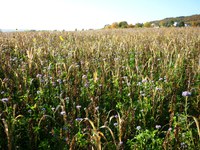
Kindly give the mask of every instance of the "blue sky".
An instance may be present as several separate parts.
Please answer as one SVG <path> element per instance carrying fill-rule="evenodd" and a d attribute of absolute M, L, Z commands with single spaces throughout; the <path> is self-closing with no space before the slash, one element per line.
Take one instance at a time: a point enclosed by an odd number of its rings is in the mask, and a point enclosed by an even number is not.
<path fill-rule="evenodd" d="M 134 24 L 140 22 L 146 22 L 161 19 L 168 17 L 186 16 L 196 14 L 200 14 L 200 0 L 0 0 L 1 9 L 0 10 L 0 29 L 43 29 L 52 30 L 56 29 L 60 30 L 64 29 L 66 30 L 83 29 L 88 29 L 92 28 L 95 29 L 102 28 L 106 24 L 110 24 L 114 22 L 125 21 Z"/>

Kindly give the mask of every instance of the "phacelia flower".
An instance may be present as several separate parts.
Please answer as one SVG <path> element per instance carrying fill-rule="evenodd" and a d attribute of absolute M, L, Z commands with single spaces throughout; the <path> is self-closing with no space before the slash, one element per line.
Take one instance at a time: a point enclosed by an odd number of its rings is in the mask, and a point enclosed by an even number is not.
<path fill-rule="evenodd" d="M 82 121 L 84 119 L 82 118 L 77 118 L 74 120 L 78 121 Z"/>
<path fill-rule="evenodd" d="M 185 92 L 182 92 L 182 96 L 186 97 L 187 96 L 191 96 L 191 92 L 187 91 L 183 91 Z"/>
<path fill-rule="evenodd" d="M 2 98 L 3 103 L 4 102 L 8 102 L 8 98 Z"/>
<path fill-rule="evenodd" d="M 160 129 L 161 127 L 161 125 L 156 125 L 155 127 L 156 129 Z"/>
<path fill-rule="evenodd" d="M 60 85 L 62 82 L 62 80 L 61 79 L 57 79 L 57 81 Z"/>
<path fill-rule="evenodd" d="M 112 125 L 117 126 L 118 126 L 118 123 L 115 123 Z"/>

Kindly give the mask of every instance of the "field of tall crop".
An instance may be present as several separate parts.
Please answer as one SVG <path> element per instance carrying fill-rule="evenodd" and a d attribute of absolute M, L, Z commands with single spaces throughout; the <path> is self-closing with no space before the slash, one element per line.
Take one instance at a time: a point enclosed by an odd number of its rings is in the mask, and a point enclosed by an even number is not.
<path fill-rule="evenodd" d="M 68 32 L 28 32 L 0 33 L 0 149 L 8 150 L 15 149 L 69 149 L 74 150 L 78 149 L 85 150 L 100 149 L 108 150 L 112 149 L 139 150 L 147 149 L 151 150 L 190 149 L 200 149 L 200 28 L 161 28 L 159 29 L 135 29 Z"/>

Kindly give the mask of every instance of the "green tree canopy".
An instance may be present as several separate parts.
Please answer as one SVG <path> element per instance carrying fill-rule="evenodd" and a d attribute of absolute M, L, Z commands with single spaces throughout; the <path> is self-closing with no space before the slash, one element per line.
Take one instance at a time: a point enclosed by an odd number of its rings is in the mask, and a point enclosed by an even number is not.
<path fill-rule="evenodd" d="M 139 27 L 137 28 L 142 27 L 143 27 L 143 23 L 137 23 L 136 22 L 135 27 Z"/>
<path fill-rule="evenodd" d="M 150 22 L 146 22 L 145 24 L 144 22 L 144 27 L 151 27 L 151 23 Z"/>
<path fill-rule="evenodd" d="M 128 23 L 126 21 L 123 21 L 119 22 L 119 27 L 122 28 L 127 28 L 128 27 Z"/>

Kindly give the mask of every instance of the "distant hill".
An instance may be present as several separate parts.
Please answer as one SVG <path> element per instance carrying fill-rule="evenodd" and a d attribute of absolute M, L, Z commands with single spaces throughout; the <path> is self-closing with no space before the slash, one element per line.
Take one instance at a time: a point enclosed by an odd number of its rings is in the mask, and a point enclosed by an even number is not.
<path fill-rule="evenodd" d="M 160 20 L 153 21 L 149 22 L 152 23 L 156 25 L 163 26 L 168 26 L 172 24 L 173 22 L 173 25 L 176 21 L 178 23 L 183 22 L 188 25 L 191 26 L 200 26 L 200 15 L 196 14 L 197 15 L 187 16 L 183 16 L 167 18 Z"/>
<path fill-rule="evenodd" d="M 187 26 L 200 27 L 200 15 L 196 14 L 197 15 L 187 16 L 183 16 L 167 18 L 161 20 L 157 20 L 143 23 L 136 23 L 135 25 L 131 24 L 129 24 L 125 21 L 118 22 L 114 22 L 110 25 L 111 24 L 106 24 L 104 27 L 104 29 L 108 29 L 125 28 L 133 28 L 150 27 L 182 27 Z"/>

